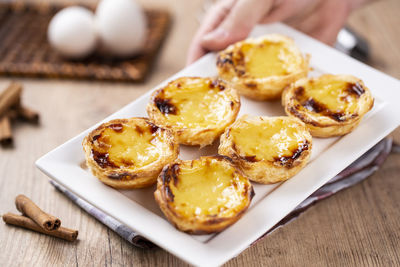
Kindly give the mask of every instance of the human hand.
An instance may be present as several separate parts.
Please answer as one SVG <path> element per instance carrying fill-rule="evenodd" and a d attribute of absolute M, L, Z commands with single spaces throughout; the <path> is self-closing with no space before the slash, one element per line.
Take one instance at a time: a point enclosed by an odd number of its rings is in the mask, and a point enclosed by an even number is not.
<path fill-rule="evenodd" d="M 338 33 L 345 23 L 350 12 L 368 0 L 221 0 L 214 5 L 207 13 L 190 46 L 187 59 L 187 64 L 191 63 L 210 51 L 220 50 L 235 42 L 245 39 L 256 24 L 282 21 L 303 32 L 329 45 L 333 45 L 336 39 Z"/>

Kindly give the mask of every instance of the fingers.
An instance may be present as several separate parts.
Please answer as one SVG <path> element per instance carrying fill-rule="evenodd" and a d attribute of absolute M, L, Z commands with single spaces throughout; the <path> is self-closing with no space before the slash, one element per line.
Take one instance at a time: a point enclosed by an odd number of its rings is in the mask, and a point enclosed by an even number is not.
<path fill-rule="evenodd" d="M 257 23 L 268 23 L 278 21 L 285 21 L 296 28 L 327 44 L 332 45 L 336 40 L 338 33 L 343 26 L 349 14 L 353 8 L 349 1 L 323 0 L 222 0 L 208 12 L 202 25 L 196 34 L 189 50 L 187 64 L 191 63 L 209 51 L 221 50 L 231 44 L 246 38 L 250 32 Z M 355 1 L 368 1 L 366 0 L 352 0 Z"/>
<path fill-rule="evenodd" d="M 221 50 L 233 43 L 246 38 L 255 25 L 260 22 L 263 17 L 270 11 L 274 4 L 274 0 L 265 0 L 261 1 L 257 0 L 223 0 L 213 7 L 204 20 L 203 24 L 196 34 L 189 49 L 187 64 L 190 64 L 209 51 Z"/>
<path fill-rule="evenodd" d="M 224 19 L 216 29 L 203 36 L 201 43 L 203 48 L 207 50 L 220 50 L 225 48 L 229 45 L 242 39 L 246 38 L 255 25 L 269 12 L 273 5 L 274 1 L 270 0 L 256 1 L 258 0 L 238 0 Z"/>
<path fill-rule="evenodd" d="M 309 10 L 315 9 L 315 5 L 320 1 L 308 0 L 286 0 L 282 1 L 277 1 L 274 6 L 270 11 L 267 16 L 264 17 L 261 21 L 261 23 L 269 23 L 281 21 L 284 21 L 290 18 L 294 18 L 302 14 L 303 14 Z"/>
<path fill-rule="evenodd" d="M 338 33 L 345 23 L 347 18 L 351 11 L 349 6 L 345 3 L 339 4 L 335 1 L 323 1 L 321 5 L 318 8 L 315 13 L 316 15 L 309 18 L 308 23 L 306 19 L 300 26 L 301 26 L 300 30 L 321 41 L 329 45 L 333 45 L 337 38 Z M 333 9 L 336 12 L 332 12 Z"/>
<path fill-rule="evenodd" d="M 202 22 L 200 27 L 196 33 L 192 41 L 188 51 L 187 66 L 202 56 L 208 51 L 204 49 L 201 42 L 204 35 L 218 27 L 223 20 L 224 20 L 226 16 L 230 11 L 236 1 L 237 0 L 222 0 L 213 6 L 206 14 Z"/>

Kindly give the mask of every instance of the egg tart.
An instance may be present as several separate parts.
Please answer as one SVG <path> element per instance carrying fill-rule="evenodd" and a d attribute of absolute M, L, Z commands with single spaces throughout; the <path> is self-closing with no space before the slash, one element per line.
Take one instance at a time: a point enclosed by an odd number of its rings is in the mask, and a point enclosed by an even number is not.
<path fill-rule="evenodd" d="M 282 96 L 282 104 L 284 105 L 286 113 L 290 116 L 297 117 L 305 123 L 313 136 L 320 137 L 327 137 L 344 135 L 352 131 L 360 122 L 363 116 L 373 107 L 374 101 L 369 90 L 360 79 L 350 75 L 335 75 L 327 74 L 316 78 L 306 79 L 302 79 L 296 82 L 285 91 Z"/>
<path fill-rule="evenodd" d="M 268 184 L 280 182 L 289 179 L 301 170 L 306 164 L 310 158 L 312 146 L 312 138 L 305 124 L 296 118 L 288 117 L 261 117 L 263 116 L 251 117 L 245 115 L 239 119 L 226 130 L 221 137 L 218 153 L 230 157 L 244 174 L 251 180 L 259 183 Z"/>
<path fill-rule="evenodd" d="M 247 178 L 238 170 L 234 166 L 230 159 L 222 156 L 209 156 L 198 159 L 183 161 L 179 160 L 166 166 L 158 177 L 157 184 L 157 189 L 154 194 L 156 200 L 162 211 L 170 222 L 176 226 L 179 230 L 193 234 L 207 234 L 221 231 L 238 220 L 248 208 L 254 195 L 253 187 Z"/>
<path fill-rule="evenodd" d="M 170 82 L 164 87 L 154 92 L 147 106 L 147 112 L 152 121 L 159 126 L 170 129 L 175 133 L 177 140 L 180 144 L 205 146 L 210 144 L 221 135 L 225 128 L 231 124 L 235 120 L 240 108 L 240 98 L 236 91 L 228 86 L 222 81 L 218 79 L 194 77 L 182 77 Z"/>
<path fill-rule="evenodd" d="M 128 189 L 145 187 L 155 183 L 164 165 L 174 161 L 177 157 L 179 152 L 179 147 L 174 141 L 173 133 L 166 129 L 161 128 L 155 125 L 145 118 L 131 118 L 129 119 L 120 119 L 112 120 L 101 125 L 84 138 L 83 143 L 87 165 L 95 176 L 102 182 L 115 188 L 122 189 Z"/>
<path fill-rule="evenodd" d="M 257 100 L 267 100 L 279 98 L 284 88 L 300 78 L 306 77 L 309 70 L 308 61 L 308 57 L 303 57 L 293 40 L 285 36 L 277 34 L 270 34 L 255 39 L 251 38 L 231 45 L 220 53 L 217 58 L 217 68 L 220 77 L 229 83 L 242 95 Z"/>

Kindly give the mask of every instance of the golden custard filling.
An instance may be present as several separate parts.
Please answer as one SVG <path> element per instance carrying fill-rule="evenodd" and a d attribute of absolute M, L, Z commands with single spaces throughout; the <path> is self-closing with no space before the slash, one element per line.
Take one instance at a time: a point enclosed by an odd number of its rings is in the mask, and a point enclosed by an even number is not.
<path fill-rule="evenodd" d="M 295 89 L 294 93 L 297 100 L 300 104 L 301 108 L 312 112 L 322 116 L 328 116 L 338 121 L 342 121 L 345 120 L 346 116 L 351 115 L 356 113 L 358 106 L 358 100 L 365 91 L 361 84 L 348 82 L 346 81 L 330 79 L 317 79 L 315 80 L 310 80 L 304 87 L 302 86 Z"/>
<path fill-rule="evenodd" d="M 301 58 L 293 53 L 283 42 L 272 42 L 266 41 L 260 44 L 246 44 L 241 49 L 245 58 L 245 68 L 247 73 L 254 78 L 264 78 L 272 76 L 279 76 L 288 75 L 300 67 L 301 63 Z"/>
<path fill-rule="evenodd" d="M 94 160 L 103 168 L 107 166 L 133 170 L 143 167 L 157 161 L 160 156 L 160 149 L 158 146 L 157 141 L 160 131 L 155 131 L 149 124 L 147 127 L 122 123 L 108 125 L 99 135 L 94 136 L 93 141 L 93 147 L 92 152 Z"/>
<path fill-rule="evenodd" d="M 289 120 L 275 119 L 262 122 L 263 123 L 255 123 L 251 121 L 241 121 L 239 125 L 231 128 L 229 134 L 232 136 L 235 150 L 239 153 L 239 155 L 249 161 L 259 161 L 263 160 L 272 162 L 279 161 L 283 163 L 290 160 L 294 155 L 308 148 L 308 143 L 303 135 L 298 128 L 298 124 L 295 124 Z"/>
<path fill-rule="evenodd" d="M 247 207 L 251 199 L 248 196 L 248 190 L 251 190 L 249 181 L 235 170 L 232 166 L 217 159 L 206 159 L 202 158 L 188 163 L 179 165 L 178 181 L 169 185 L 172 192 L 174 205 L 176 212 L 186 217 L 206 217 L 216 215 L 224 217 L 237 213 Z"/>
<path fill-rule="evenodd" d="M 224 118 L 228 117 L 232 111 L 231 106 L 231 101 L 228 95 L 224 91 L 226 86 L 216 81 L 210 79 L 200 78 L 195 79 L 179 80 L 171 83 L 158 94 L 154 99 L 155 104 L 160 111 L 164 116 L 167 122 L 172 125 L 176 125 L 181 127 L 194 128 L 203 128 L 213 126 L 218 126 Z"/>

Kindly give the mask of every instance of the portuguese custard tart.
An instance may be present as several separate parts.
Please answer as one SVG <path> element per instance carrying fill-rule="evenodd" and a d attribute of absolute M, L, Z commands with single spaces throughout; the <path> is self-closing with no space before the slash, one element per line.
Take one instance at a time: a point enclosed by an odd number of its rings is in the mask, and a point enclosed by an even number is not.
<path fill-rule="evenodd" d="M 360 122 L 363 116 L 373 107 L 374 101 L 369 90 L 360 79 L 350 75 L 333 75 L 328 74 L 318 77 L 320 78 L 301 79 L 285 90 L 282 96 L 282 104 L 284 105 L 286 113 L 290 116 L 297 117 L 305 123 L 313 136 L 320 137 L 327 137 L 344 135 L 352 131 Z"/>
<path fill-rule="evenodd" d="M 104 183 L 115 188 L 122 189 L 128 189 L 145 187 L 155 183 L 164 165 L 174 161 L 177 157 L 179 152 L 179 147 L 174 141 L 173 133 L 169 130 L 158 127 L 145 118 L 131 118 L 129 119 L 118 119 L 110 121 L 101 125 L 84 138 L 83 143 L 87 165 L 91 170 L 94 176 Z"/>
<path fill-rule="evenodd" d="M 205 146 L 210 144 L 221 135 L 225 128 L 231 124 L 235 120 L 240 108 L 240 98 L 236 91 L 228 86 L 222 81 L 218 79 L 194 77 L 182 77 L 170 82 L 168 85 L 156 91 L 152 94 L 151 99 L 147 106 L 147 112 L 152 121 L 159 126 L 170 129 L 175 133 L 177 140 L 180 144 Z"/>
<path fill-rule="evenodd" d="M 230 157 L 235 163 L 250 180 L 264 184 L 268 184 L 280 182 L 289 179 L 301 170 L 306 164 L 310 158 L 312 146 L 312 138 L 305 124 L 296 118 L 288 117 L 261 117 L 263 116 L 251 117 L 245 115 L 239 119 L 227 129 L 221 136 L 218 153 Z"/>
<path fill-rule="evenodd" d="M 256 100 L 266 100 L 279 98 L 284 88 L 300 78 L 306 77 L 309 70 L 308 61 L 308 57 L 303 57 L 293 40 L 285 36 L 277 34 L 270 34 L 255 39 L 251 38 L 234 44 L 230 46 L 220 53 L 217 58 L 217 68 L 220 77 L 232 85 L 240 94 Z"/>
<path fill-rule="evenodd" d="M 183 161 L 179 160 L 166 166 L 158 177 L 157 184 L 157 189 L 154 194 L 156 200 L 162 211 L 170 222 L 176 226 L 179 230 L 193 234 L 207 234 L 221 231 L 238 220 L 247 209 L 254 195 L 253 187 L 247 178 L 238 170 L 234 166 L 230 159 L 222 156 L 207 156 L 199 159 Z"/>

